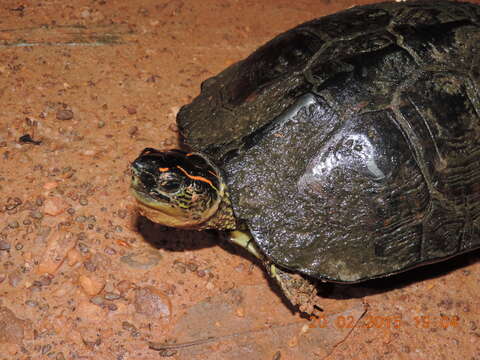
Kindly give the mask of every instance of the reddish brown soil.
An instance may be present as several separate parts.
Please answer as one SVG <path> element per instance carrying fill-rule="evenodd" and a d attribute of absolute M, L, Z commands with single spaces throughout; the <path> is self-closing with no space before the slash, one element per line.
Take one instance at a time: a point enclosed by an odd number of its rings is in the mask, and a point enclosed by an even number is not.
<path fill-rule="evenodd" d="M 169 148 L 177 145 L 175 113 L 198 93 L 200 82 L 245 56 L 278 33 L 304 21 L 368 1 L 245 0 L 161 1 L 79 0 L 71 3 L 59 0 L 22 2 L 3 0 L 0 9 L 0 359 L 154 359 L 162 357 L 186 359 L 480 359 L 480 265 L 478 252 L 382 281 L 371 282 L 352 287 L 326 286 L 320 303 L 324 311 L 318 321 L 308 321 L 289 309 L 257 263 L 242 251 L 222 242 L 213 234 L 164 230 L 138 217 L 129 190 L 128 165 L 144 147 Z M 27 134 L 39 144 L 21 142 L 20 137 Z"/>

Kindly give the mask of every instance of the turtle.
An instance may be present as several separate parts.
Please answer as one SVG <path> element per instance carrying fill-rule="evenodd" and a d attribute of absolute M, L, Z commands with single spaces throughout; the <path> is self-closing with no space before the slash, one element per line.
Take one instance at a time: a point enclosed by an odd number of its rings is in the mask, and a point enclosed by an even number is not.
<path fill-rule="evenodd" d="M 202 83 L 200 94 L 189 104 L 182 107 L 177 116 L 177 125 L 182 137 L 183 149 L 159 150 L 147 148 L 133 161 L 131 186 L 141 214 L 153 221 L 170 227 L 199 230 L 216 229 L 227 235 L 228 240 L 243 247 L 260 259 L 290 301 L 301 311 L 313 312 L 317 305 L 317 289 L 325 282 L 349 284 L 389 276 L 480 248 L 480 5 L 439 0 L 400 2 L 387 2 L 355 7 L 304 23 L 275 37 L 247 57 Z"/>

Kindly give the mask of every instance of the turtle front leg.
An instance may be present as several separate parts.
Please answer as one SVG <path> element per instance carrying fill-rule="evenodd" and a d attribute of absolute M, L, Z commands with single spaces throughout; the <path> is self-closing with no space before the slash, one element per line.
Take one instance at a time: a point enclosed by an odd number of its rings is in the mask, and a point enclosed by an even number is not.
<path fill-rule="evenodd" d="M 250 234 L 246 232 L 238 230 L 233 230 L 228 235 L 228 240 L 233 243 L 242 247 L 248 251 L 263 262 L 267 260 L 260 251 L 254 242 Z"/>
<path fill-rule="evenodd" d="M 230 232 L 228 238 L 229 241 L 244 248 L 257 258 L 262 261 L 268 273 L 277 283 L 286 297 L 293 305 L 298 307 L 300 311 L 310 314 L 315 313 L 315 300 L 317 300 L 317 290 L 314 284 L 301 275 L 285 271 L 279 268 L 265 257 L 254 242 L 250 234 L 247 232 L 236 230 Z"/>

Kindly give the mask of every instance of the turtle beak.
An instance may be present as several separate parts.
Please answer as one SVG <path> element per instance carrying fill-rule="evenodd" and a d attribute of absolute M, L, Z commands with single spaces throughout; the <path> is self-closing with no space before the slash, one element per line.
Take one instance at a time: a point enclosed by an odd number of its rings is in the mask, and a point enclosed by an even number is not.
<path fill-rule="evenodd" d="M 133 175 L 138 177 L 141 173 L 145 171 L 146 167 L 144 162 L 141 161 L 141 157 L 138 157 L 131 165 L 132 176 Z"/>
<path fill-rule="evenodd" d="M 142 175 L 145 175 L 148 170 L 148 165 L 140 155 L 134 162 L 133 161 L 130 167 L 131 171 L 131 188 L 135 191 L 146 192 L 145 185 L 142 180 Z"/>

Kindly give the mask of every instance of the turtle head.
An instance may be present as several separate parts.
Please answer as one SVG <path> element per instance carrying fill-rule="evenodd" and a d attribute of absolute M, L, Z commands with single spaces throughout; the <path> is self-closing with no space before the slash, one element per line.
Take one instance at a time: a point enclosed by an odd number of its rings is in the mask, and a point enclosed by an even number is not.
<path fill-rule="evenodd" d="M 203 155 L 198 153 L 189 153 L 179 150 L 172 150 L 163 152 L 150 148 L 145 148 L 131 166 L 132 172 L 131 188 L 135 197 L 139 204 L 140 213 L 153 221 L 167 226 L 181 228 L 197 228 L 213 216 L 217 211 L 224 195 L 225 187 L 217 167 Z"/>

